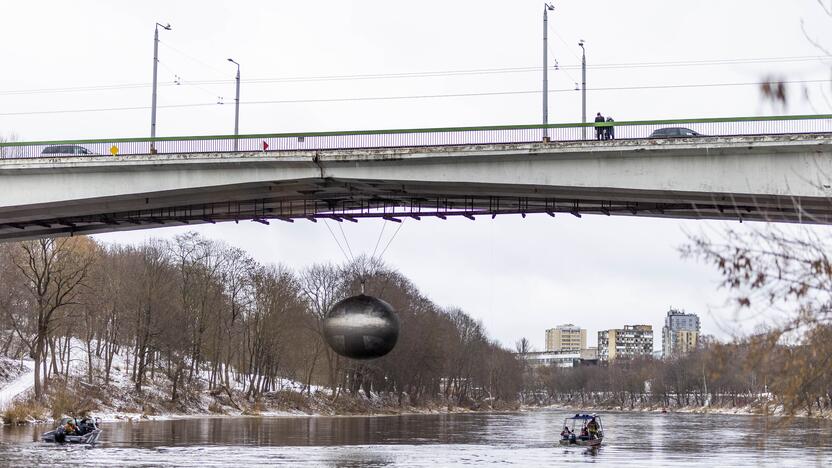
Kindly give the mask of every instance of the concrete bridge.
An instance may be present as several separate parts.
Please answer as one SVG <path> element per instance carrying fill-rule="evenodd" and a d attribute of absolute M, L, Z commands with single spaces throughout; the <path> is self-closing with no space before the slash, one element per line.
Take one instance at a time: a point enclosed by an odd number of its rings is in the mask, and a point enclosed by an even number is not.
<path fill-rule="evenodd" d="M 650 129 L 681 125 L 707 134 L 708 125 L 738 122 L 721 119 L 651 123 L 616 123 L 617 140 L 581 141 L 582 125 L 546 127 L 552 141 L 542 142 L 540 126 L 266 135 L 253 135 L 237 138 L 238 152 L 228 150 L 234 137 L 162 138 L 154 140 L 159 154 L 148 154 L 149 139 L 98 140 L 4 144 L 0 167 L 0 240 L 17 240 L 47 236 L 75 235 L 189 224 L 249 221 L 262 222 L 330 219 L 346 223 L 377 216 L 394 222 L 406 218 L 462 216 L 470 218 L 515 214 L 632 216 L 832 224 L 832 116 L 811 116 L 811 131 L 770 131 L 771 120 L 748 120 L 759 133 L 748 132 L 748 124 L 730 135 L 689 138 L 649 138 Z M 80 147 L 99 155 L 50 157 L 43 149 L 60 145 Z"/>

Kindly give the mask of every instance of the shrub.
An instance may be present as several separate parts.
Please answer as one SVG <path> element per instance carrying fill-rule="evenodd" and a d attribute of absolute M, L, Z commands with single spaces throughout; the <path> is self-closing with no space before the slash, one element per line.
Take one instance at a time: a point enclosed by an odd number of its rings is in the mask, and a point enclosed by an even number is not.
<path fill-rule="evenodd" d="M 51 417 L 56 420 L 66 416 L 70 416 L 79 417 L 88 415 L 97 408 L 96 399 L 83 389 L 78 389 L 65 385 L 57 385 L 57 382 L 51 389 L 49 393 L 49 405 L 51 409 Z"/>
<path fill-rule="evenodd" d="M 225 412 L 222 405 L 215 401 L 213 401 L 209 404 L 208 409 L 208 411 L 215 414 L 225 414 Z"/>
<path fill-rule="evenodd" d="M 4 424 L 24 424 L 32 420 L 38 420 L 42 419 L 47 410 L 39 403 L 33 400 L 13 402 L 2 412 L 2 417 Z"/>
<path fill-rule="evenodd" d="M 243 410 L 243 415 L 250 416 L 259 416 L 265 408 L 262 402 L 256 399 L 251 406 Z"/>
<path fill-rule="evenodd" d="M 78 411 L 76 394 L 65 386 L 61 387 L 56 386 L 50 393 L 50 400 L 51 416 L 54 420 L 58 420 L 67 415 L 76 415 Z"/>

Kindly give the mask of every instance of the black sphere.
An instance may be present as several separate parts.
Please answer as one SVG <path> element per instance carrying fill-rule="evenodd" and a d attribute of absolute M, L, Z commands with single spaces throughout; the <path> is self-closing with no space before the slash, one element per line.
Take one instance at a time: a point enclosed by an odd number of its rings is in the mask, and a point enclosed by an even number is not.
<path fill-rule="evenodd" d="M 363 295 L 350 297 L 339 302 L 329 311 L 324 321 L 324 336 L 330 347 L 338 354 L 353 359 L 372 359 L 381 357 L 387 354 L 394 348 L 398 338 L 399 330 L 399 320 L 391 305 L 377 298 Z"/>

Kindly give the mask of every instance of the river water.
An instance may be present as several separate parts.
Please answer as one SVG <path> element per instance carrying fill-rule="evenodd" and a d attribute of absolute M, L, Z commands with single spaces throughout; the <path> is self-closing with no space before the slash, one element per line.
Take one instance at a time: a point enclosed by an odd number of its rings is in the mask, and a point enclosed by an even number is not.
<path fill-rule="evenodd" d="M 832 423 L 824 421 L 725 415 L 614 413 L 602 413 L 606 438 L 602 449 L 562 448 L 557 442 L 565 411 L 545 410 L 510 414 L 476 414 L 367 417 L 206 418 L 102 424 L 104 433 L 97 447 L 58 446 L 36 442 L 40 433 L 51 428 L 43 426 L 0 427 L 0 466 L 66 465 L 81 462 L 94 466 L 294 466 L 369 467 L 405 466 L 410 467 L 475 466 L 557 466 L 589 464 L 601 467 L 644 466 L 737 467 L 832 466 Z"/>

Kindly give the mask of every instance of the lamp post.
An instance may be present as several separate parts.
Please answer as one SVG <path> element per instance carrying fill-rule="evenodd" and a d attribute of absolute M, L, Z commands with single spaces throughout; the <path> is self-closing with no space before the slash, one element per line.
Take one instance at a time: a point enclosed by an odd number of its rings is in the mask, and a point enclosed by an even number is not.
<path fill-rule="evenodd" d="M 544 126 L 548 124 L 548 41 L 548 11 L 554 10 L 554 6 L 550 3 L 545 3 L 543 13 L 543 78 L 542 97 L 543 115 L 542 122 Z M 544 142 L 549 142 L 548 132 L 548 128 L 544 127 L 543 132 L 543 138 Z"/>
<path fill-rule="evenodd" d="M 151 139 L 150 154 L 156 154 L 155 144 L 156 126 L 157 89 L 158 52 L 159 34 L 159 26 L 166 30 L 171 30 L 171 26 L 169 24 L 163 25 L 157 22 L 155 27 L 154 40 L 153 78 L 152 83 L 152 97 L 151 120 Z"/>
<path fill-rule="evenodd" d="M 582 51 L 582 123 L 585 124 L 586 122 L 586 56 L 585 51 L 584 40 L 580 40 L 578 45 L 581 47 Z M 586 138 L 586 126 L 582 127 L 583 137 L 584 141 Z"/>
<path fill-rule="evenodd" d="M 240 94 L 240 64 L 231 58 L 227 60 L 237 66 L 236 83 L 235 111 L 235 120 L 234 133 L 235 137 L 233 150 L 236 152 L 238 149 L 238 139 L 237 139 L 239 132 L 239 116 Z"/>

